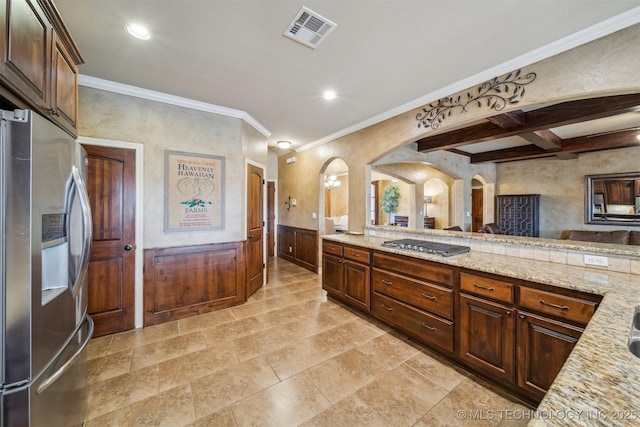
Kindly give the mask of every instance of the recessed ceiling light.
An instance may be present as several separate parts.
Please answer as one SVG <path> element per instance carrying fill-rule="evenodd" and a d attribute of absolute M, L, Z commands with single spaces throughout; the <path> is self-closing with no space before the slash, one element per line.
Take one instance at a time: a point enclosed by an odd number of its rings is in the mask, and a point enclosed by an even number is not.
<path fill-rule="evenodd" d="M 134 37 L 143 40 L 151 40 L 151 34 L 149 30 L 143 25 L 136 23 L 130 23 L 125 26 L 128 33 Z"/>
<path fill-rule="evenodd" d="M 282 140 L 277 142 L 278 147 L 282 149 L 287 149 L 291 146 L 291 142 L 290 141 L 286 141 Z"/>
<path fill-rule="evenodd" d="M 640 135 L 639 133 L 636 137 L 636 139 L 640 140 Z"/>
<path fill-rule="evenodd" d="M 336 92 L 332 90 L 328 90 L 323 93 L 323 98 L 326 100 L 332 100 L 336 98 Z"/>

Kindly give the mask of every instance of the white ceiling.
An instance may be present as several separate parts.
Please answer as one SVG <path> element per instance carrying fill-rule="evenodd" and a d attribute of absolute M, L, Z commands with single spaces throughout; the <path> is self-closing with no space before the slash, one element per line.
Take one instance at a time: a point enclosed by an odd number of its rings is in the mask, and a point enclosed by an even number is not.
<path fill-rule="evenodd" d="M 640 0 L 332 0 L 54 0 L 86 62 L 79 67 L 82 75 L 124 84 L 246 112 L 268 131 L 270 145 L 281 139 L 293 141 L 293 148 L 323 141 L 437 99 L 532 62 L 603 34 L 601 30 L 622 19 L 640 21 Z M 337 28 L 314 50 L 282 35 L 302 5 L 338 24 Z M 124 31 L 125 24 L 131 20 L 146 24 L 153 34 L 152 40 L 145 42 L 131 38 Z M 328 102 L 321 98 L 322 91 L 330 88 L 339 93 L 336 100 Z"/>

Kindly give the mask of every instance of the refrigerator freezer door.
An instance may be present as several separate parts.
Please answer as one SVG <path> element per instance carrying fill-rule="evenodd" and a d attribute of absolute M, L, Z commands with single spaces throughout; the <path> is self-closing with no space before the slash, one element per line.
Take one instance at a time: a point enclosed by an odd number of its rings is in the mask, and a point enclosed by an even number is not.
<path fill-rule="evenodd" d="M 86 354 L 84 350 L 93 333 L 93 322 L 88 315 L 65 348 L 60 353 L 34 382 L 12 390 L 2 396 L 2 427 L 22 427 L 26 426 L 37 427 L 43 426 L 52 427 L 80 427 L 83 423 L 86 411 Z"/>
<path fill-rule="evenodd" d="M 83 219 L 79 223 L 68 221 L 70 217 L 83 210 L 82 203 L 73 200 L 82 199 L 84 188 L 81 177 L 74 177 L 72 172 L 76 162 L 76 141 L 52 123 L 28 110 L 18 110 L 19 114 L 15 112 L 2 112 L 6 128 L 4 168 L 5 176 L 5 199 L 6 207 L 5 224 L 6 242 L 5 301 L 12 301 L 5 308 L 6 327 L 5 334 L 5 389 L 14 387 L 40 376 L 42 372 L 70 341 L 86 311 L 86 291 L 80 290 L 86 283 L 79 284 L 67 274 L 59 274 L 59 270 L 49 268 L 76 256 L 72 249 L 77 241 L 86 252 L 86 229 L 91 227 L 90 220 Z M 43 278 L 43 270 L 54 272 Z M 83 295 L 80 304 L 76 299 L 77 294 Z M 74 195 L 68 194 L 71 187 Z M 61 271 L 69 271 L 67 266 Z"/>
<path fill-rule="evenodd" d="M 29 379 L 31 375 L 30 354 L 31 330 L 30 326 L 31 298 L 30 282 L 31 248 L 31 143 L 30 121 L 20 122 L 2 120 L 2 135 L 4 190 L 4 245 L 5 259 L 4 282 L 4 299 L 12 303 L 4 305 L 4 380 L 5 388 L 11 384 L 18 384 Z"/>

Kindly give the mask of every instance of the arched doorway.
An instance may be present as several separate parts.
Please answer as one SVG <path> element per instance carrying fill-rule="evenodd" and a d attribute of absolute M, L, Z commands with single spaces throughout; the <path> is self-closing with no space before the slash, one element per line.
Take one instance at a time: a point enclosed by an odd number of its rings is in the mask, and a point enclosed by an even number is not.
<path fill-rule="evenodd" d="M 348 231 L 348 222 L 349 214 L 348 210 L 349 202 L 349 169 L 347 164 L 341 158 L 334 158 L 327 162 L 320 173 L 321 199 L 319 204 L 322 217 L 319 222 L 319 228 L 322 234 L 331 234 L 335 232 L 341 232 Z"/>

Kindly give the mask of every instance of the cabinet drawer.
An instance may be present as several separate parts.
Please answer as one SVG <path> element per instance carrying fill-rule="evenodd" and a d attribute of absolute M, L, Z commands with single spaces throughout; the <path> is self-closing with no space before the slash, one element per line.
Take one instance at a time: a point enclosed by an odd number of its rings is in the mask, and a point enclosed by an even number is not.
<path fill-rule="evenodd" d="M 437 317 L 382 295 L 374 292 L 372 298 L 372 314 L 382 320 L 392 324 L 411 335 L 425 342 L 430 343 L 450 352 L 453 352 L 453 322 L 443 319 Z"/>
<path fill-rule="evenodd" d="M 343 248 L 343 255 L 345 259 L 347 259 L 367 264 L 370 264 L 370 251 L 365 249 L 346 245 Z"/>
<path fill-rule="evenodd" d="M 590 301 L 558 294 L 530 288 L 522 286 L 520 289 L 519 303 L 520 307 L 526 308 L 563 319 L 580 323 L 586 325 L 594 314 L 598 303 Z"/>
<path fill-rule="evenodd" d="M 389 270 L 397 272 L 401 274 L 411 276 L 431 282 L 447 286 L 453 286 L 454 273 L 451 269 L 431 264 L 429 262 L 413 258 L 379 252 L 374 252 L 373 259 L 374 266 L 378 267 L 385 270 Z"/>
<path fill-rule="evenodd" d="M 323 252 L 332 254 L 341 257 L 343 253 L 342 251 L 344 247 L 340 244 L 330 242 L 326 241 L 323 241 Z"/>
<path fill-rule="evenodd" d="M 373 291 L 393 297 L 401 301 L 449 319 L 453 319 L 453 290 L 451 289 L 419 281 L 395 274 L 380 270 L 374 269 L 373 276 Z"/>
<path fill-rule="evenodd" d="M 514 285 L 515 284 L 499 280 L 464 273 L 460 273 L 460 290 L 468 293 L 490 298 L 499 301 L 507 303 L 514 303 Z"/>

